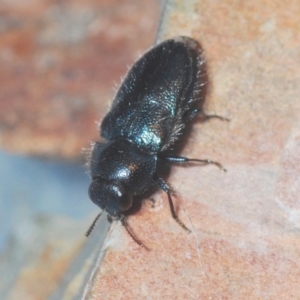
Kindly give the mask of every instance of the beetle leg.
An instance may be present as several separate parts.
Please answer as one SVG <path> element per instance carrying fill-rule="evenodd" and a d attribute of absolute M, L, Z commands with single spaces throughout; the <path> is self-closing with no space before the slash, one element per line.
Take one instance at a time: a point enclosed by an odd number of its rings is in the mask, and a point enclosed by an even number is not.
<path fill-rule="evenodd" d="M 184 229 L 189 232 L 191 232 L 192 231 L 188 228 L 186 226 L 178 217 L 174 207 L 173 201 L 171 195 L 171 189 L 165 181 L 161 178 L 155 175 L 154 178 L 155 181 L 162 190 L 167 193 L 171 214 L 174 220 Z"/>
<path fill-rule="evenodd" d="M 161 158 L 165 161 L 169 162 L 170 163 L 180 163 L 178 164 L 189 162 L 199 162 L 203 164 L 204 165 L 211 164 L 215 165 L 219 168 L 225 172 L 228 171 L 218 162 L 207 159 L 197 159 L 184 157 L 176 156 L 158 156 Z"/>
<path fill-rule="evenodd" d="M 135 235 L 130 229 L 127 222 L 127 217 L 123 215 L 122 215 L 120 219 L 122 225 L 123 225 L 127 232 L 133 240 L 135 242 L 141 247 L 142 247 L 147 250 L 149 250 Z"/>

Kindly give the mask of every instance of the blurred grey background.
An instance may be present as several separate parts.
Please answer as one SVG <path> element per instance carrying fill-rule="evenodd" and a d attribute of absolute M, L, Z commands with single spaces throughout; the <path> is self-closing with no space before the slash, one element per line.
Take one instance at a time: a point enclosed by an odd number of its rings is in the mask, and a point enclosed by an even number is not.
<path fill-rule="evenodd" d="M 149 1 L 130 0 L 120 1 L 97 0 L 81 1 L 52 1 L 41 0 L 37 1 L 0 1 L 0 214 L 0 299 L 65 299 L 64 292 L 76 274 L 81 272 L 95 249 L 99 252 L 108 228 L 107 220 L 102 217 L 100 224 L 90 238 L 86 239 L 84 235 L 99 210 L 88 198 L 87 191 L 89 182 L 83 149 L 90 147 L 90 142 L 100 139 L 96 122 L 101 120 L 108 108 L 116 89 L 129 66 L 148 48 L 154 44 L 160 13 L 160 1 L 153 0 Z M 79 292 L 85 282 L 79 282 L 68 299 L 76 299 L 76 288 Z"/>

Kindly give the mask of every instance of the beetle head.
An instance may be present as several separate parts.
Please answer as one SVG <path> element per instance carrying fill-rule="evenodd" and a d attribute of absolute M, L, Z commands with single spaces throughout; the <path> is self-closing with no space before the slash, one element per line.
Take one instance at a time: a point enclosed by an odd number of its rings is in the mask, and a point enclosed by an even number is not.
<path fill-rule="evenodd" d="M 89 187 L 89 196 L 91 200 L 103 210 L 107 212 L 109 216 L 113 219 L 120 219 L 124 212 L 129 209 L 132 205 L 132 196 L 127 193 L 125 193 L 125 189 L 121 183 L 108 181 L 98 177 L 95 177 Z"/>

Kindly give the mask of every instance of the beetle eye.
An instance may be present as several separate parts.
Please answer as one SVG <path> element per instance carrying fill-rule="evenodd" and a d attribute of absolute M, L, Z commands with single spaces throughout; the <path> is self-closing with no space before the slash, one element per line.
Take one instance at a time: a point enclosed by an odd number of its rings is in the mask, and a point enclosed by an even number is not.
<path fill-rule="evenodd" d="M 132 205 L 132 198 L 131 196 L 127 194 L 128 195 L 123 195 L 119 198 L 118 199 L 118 203 L 119 207 L 123 212 L 129 209 Z"/>

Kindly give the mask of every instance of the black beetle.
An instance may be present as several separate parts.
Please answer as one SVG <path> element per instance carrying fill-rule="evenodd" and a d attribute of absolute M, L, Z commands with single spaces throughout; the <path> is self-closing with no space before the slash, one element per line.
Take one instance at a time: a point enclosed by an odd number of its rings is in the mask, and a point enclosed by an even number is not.
<path fill-rule="evenodd" d="M 186 124 L 199 114 L 204 119 L 215 117 L 225 119 L 215 115 L 211 116 L 205 115 L 202 109 L 204 98 L 204 90 L 206 83 L 206 74 L 202 50 L 196 41 L 188 37 L 180 36 L 163 42 L 151 49 L 135 63 L 129 71 L 116 95 L 110 110 L 104 118 L 100 127 L 101 136 L 106 139 L 105 143 L 95 143 L 92 150 L 90 162 L 90 169 L 92 180 L 89 189 L 89 198 L 104 211 L 106 211 L 111 220 L 120 220 L 130 235 L 139 245 L 143 246 L 128 228 L 126 213 L 132 206 L 134 197 L 142 194 L 150 188 L 154 182 L 160 188 L 167 193 L 172 216 L 184 229 L 189 230 L 178 218 L 173 205 L 170 186 L 157 174 L 158 168 L 162 162 L 175 163 L 183 163 L 193 161 L 205 164 L 214 164 L 223 169 L 219 163 L 210 160 L 192 159 L 169 154 L 174 144 L 181 135 Z M 88 236 L 95 225 L 95 221 L 87 233 Z"/>

